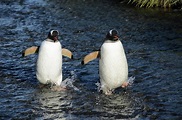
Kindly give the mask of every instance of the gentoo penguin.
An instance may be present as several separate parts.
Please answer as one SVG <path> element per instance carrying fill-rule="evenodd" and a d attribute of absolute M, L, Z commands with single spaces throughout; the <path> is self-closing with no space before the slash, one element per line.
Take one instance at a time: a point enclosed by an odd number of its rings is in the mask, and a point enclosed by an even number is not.
<path fill-rule="evenodd" d="M 59 91 L 65 89 L 61 87 L 60 87 L 62 80 L 62 55 L 72 58 L 72 52 L 67 49 L 62 49 L 62 46 L 58 39 L 59 32 L 56 30 L 51 30 L 48 35 L 47 39 L 42 42 L 40 46 L 41 47 L 33 46 L 24 50 L 22 55 L 25 56 L 36 53 L 38 53 L 38 57 L 36 65 L 36 76 L 39 82 L 43 84 L 47 84 L 51 83 L 51 86 L 52 84 L 54 90 L 58 90 Z"/>
<path fill-rule="evenodd" d="M 89 54 L 84 57 L 82 61 L 82 64 L 85 64 L 97 58 L 99 58 L 99 70 L 100 78 L 101 90 L 107 95 L 111 95 L 114 90 L 115 89 L 121 86 L 122 87 L 126 87 L 128 84 L 128 66 L 126 57 L 124 49 L 122 44 L 120 40 L 119 41 L 118 32 L 115 30 L 110 30 L 107 34 L 104 42 L 101 47 L 99 51 L 96 51 Z"/>

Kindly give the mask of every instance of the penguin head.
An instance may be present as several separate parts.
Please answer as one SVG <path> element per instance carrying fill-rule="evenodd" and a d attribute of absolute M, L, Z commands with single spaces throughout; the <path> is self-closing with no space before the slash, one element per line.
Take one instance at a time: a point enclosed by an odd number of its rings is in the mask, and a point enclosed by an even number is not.
<path fill-rule="evenodd" d="M 54 42 L 58 41 L 58 39 L 59 31 L 57 30 L 51 30 L 48 35 L 48 38 L 54 41 Z"/>
<path fill-rule="evenodd" d="M 115 41 L 119 40 L 118 31 L 117 30 L 113 30 L 113 29 L 109 31 L 106 36 L 106 39 L 109 40 Z"/>

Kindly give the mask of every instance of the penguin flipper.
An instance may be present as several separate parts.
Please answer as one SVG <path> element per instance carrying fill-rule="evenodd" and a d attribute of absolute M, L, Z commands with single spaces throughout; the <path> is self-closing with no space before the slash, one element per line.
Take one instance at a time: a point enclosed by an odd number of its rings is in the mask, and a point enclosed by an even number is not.
<path fill-rule="evenodd" d="M 39 49 L 39 46 L 33 46 L 31 47 L 30 47 L 26 49 L 22 52 L 22 56 L 24 57 L 30 55 L 31 54 L 38 53 Z"/>
<path fill-rule="evenodd" d="M 82 65 L 85 64 L 86 64 L 91 61 L 95 59 L 100 57 L 100 51 L 95 51 L 90 53 L 84 57 L 81 63 Z"/>
<path fill-rule="evenodd" d="M 71 51 L 65 48 L 62 48 L 62 55 L 71 59 L 73 59 L 73 55 Z"/>

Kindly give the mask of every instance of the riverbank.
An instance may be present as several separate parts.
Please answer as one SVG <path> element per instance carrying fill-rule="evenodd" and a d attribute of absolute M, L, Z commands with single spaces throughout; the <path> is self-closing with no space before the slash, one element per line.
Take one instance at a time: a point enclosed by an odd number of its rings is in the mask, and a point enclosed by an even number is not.
<path fill-rule="evenodd" d="M 125 0 L 127 3 L 132 4 L 139 7 L 154 8 L 154 7 L 169 8 L 173 8 L 177 9 L 175 8 L 182 9 L 182 0 Z"/>

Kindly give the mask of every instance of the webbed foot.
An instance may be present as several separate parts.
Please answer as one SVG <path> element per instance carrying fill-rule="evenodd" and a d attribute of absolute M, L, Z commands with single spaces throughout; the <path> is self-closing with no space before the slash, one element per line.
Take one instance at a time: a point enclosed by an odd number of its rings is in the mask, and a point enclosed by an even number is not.
<path fill-rule="evenodd" d="M 121 87 L 124 88 L 128 86 L 130 84 L 128 82 L 124 82 Z"/>
<path fill-rule="evenodd" d="M 67 90 L 66 87 L 58 86 L 52 86 L 51 89 L 53 91 L 66 91 Z"/>

